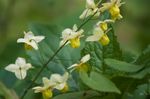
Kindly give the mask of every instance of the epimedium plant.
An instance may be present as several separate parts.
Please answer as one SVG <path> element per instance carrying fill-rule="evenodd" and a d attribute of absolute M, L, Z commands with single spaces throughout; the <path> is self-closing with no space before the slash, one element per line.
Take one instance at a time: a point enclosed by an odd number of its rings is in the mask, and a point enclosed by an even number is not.
<path fill-rule="evenodd" d="M 119 0 L 107 0 L 109 1 L 101 0 L 86 0 L 86 8 L 83 12 L 79 17 L 84 22 L 78 26 L 75 24 L 71 30 L 71 28 L 67 28 L 62 31 L 61 41 L 59 41 L 59 37 L 54 34 L 49 35 L 39 32 L 40 29 L 45 32 L 50 32 L 40 26 L 39 30 L 36 26 L 32 26 L 31 31 L 24 33 L 24 38 L 20 38 L 16 41 L 19 43 L 23 43 L 29 57 L 31 63 L 26 62 L 25 58 L 18 57 L 15 64 L 11 64 L 5 67 L 5 70 L 9 71 L 15 74 L 19 80 L 26 79 L 27 73 L 28 71 L 32 75 L 31 82 L 25 89 L 19 99 L 23 99 L 28 93 L 30 89 L 36 93 L 41 93 L 43 99 L 101 99 L 116 99 L 125 98 L 125 99 L 138 97 L 138 95 L 144 99 L 149 96 L 150 90 L 149 86 L 150 60 L 149 58 L 150 54 L 150 47 L 143 51 L 144 52 L 129 63 L 125 57 L 131 57 L 124 54 L 117 41 L 117 37 L 115 36 L 112 24 L 113 24 L 123 18 L 120 12 L 120 7 L 123 3 Z M 87 35 L 82 28 L 87 23 L 93 19 L 97 19 L 98 21 L 94 25 L 91 35 Z M 77 53 L 81 53 L 81 57 L 79 60 L 66 62 L 65 60 L 58 60 L 61 59 L 76 57 L 78 58 Z M 80 50 L 76 50 L 82 45 L 81 41 L 85 42 L 84 48 Z M 58 42 L 59 48 L 55 51 L 56 45 L 54 42 Z M 85 41 L 81 39 L 86 37 Z M 75 53 L 72 49 L 76 49 Z"/>

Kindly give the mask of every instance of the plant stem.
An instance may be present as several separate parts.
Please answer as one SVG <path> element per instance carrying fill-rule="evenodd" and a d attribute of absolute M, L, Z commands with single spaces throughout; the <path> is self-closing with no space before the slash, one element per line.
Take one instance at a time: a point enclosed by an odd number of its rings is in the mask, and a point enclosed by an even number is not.
<path fill-rule="evenodd" d="M 57 51 L 51 56 L 53 57 L 50 57 L 48 61 L 45 63 L 37 74 L 32 81 L 32 82 L 25 90 L 20 98 L 21 99 L 23 99 L 27 93 L 29 89 L 33 86 L 34 83 L 38 78 L 42 72 L 47 66 L 49 63 L 50 62 L 51 62 L 61 49 L 65 46 L 68 41 L 66 41 L 62 46 L 57 49 L 59 50 L 55 50 Z M 78 32 L 90 19 L 94 18 L 93 17 L 97 12 L 97 11 L 85 21 L 81 24 L 77 30 Z"/>

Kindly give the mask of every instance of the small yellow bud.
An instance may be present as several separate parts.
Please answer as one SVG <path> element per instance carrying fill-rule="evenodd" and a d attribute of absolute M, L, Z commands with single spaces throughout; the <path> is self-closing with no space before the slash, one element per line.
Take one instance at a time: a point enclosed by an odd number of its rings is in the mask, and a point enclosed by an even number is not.
<path fill-rule="evenodd" d="M 72 48 L 78 48 L 80 45 L 80 38 L 79 37 L 75 37 L 77 38 L 70 39 L 70 44 Z"/>
<path fill-rule="evenodd" d="M 68 91 L 69 89 L 68 85 L 66 84 L 62 90 L 60 91 L 64 93 Z"/>
<path fill-rule="evenodd" d="M 78 66 L 77 66 L 76 70 L 77 68 L 77 71 L 83 71 L 88 72 L 89 70 L 89 69 L 88 65 L 84 63 L 85 64 L 82 64 Z"/>
<path fill-rule="evenodd" d="M 53 94 L 51 90 L 49 89 L 46 90 L 42 92 L 43 98 L 44 99 L 50 99 L 51 98 Z"/>
<path fill-rule="evenodd" d="M 106 31 L 108 28 L 108 26 L 106 22 L 104 22 L 100 24 L 100 28 L 104 31 Z"/>
<path fill-rule="evenodd" d="M 32 50 L 33 48 L 33 47 L 25 43 L 24 46 L 26 50 Z"/>
<path fill-rule="evenodd" d="M 108 45 L 110 41 L 108 36 L 105 34 L 104 34 L 99 41 L 99 42 L 104 46 Z"/>
<path fill-rule="evenodd" d="M 109 11 L 111 15 L 113 20 L 119 19 L 123 17 L 121 16 L 119 7 L 116 5 L 112 6 L 109 10 Z"/>

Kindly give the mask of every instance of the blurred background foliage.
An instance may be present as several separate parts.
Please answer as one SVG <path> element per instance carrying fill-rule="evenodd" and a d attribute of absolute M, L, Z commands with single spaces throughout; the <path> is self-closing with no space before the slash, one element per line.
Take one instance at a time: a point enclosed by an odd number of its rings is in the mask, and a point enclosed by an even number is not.
<path fill-rule="evenodd" d="M 81 22 L 78 18 L 85 6 L 85 0 L 0 0 L 0 82 L 2 82 L 9 88 L 16 88 L 20 81 L 16 82 L 16 78 L 12 74 L 7 72 L 3 70 L 5 66 L 6 66 L 11 63 L 13 63 L 18 56 L 25 57 L 24 48 L 18 44 L 16 42 L 17 38 L 22 37 L 23 35 L 23 31 L 28 31 L 29 29 L 30 24 L 37 24 L 48 25 L 52 26 L 50 28 L 54 30 L 56 29 L 57 32 L 54 32 L 59 36 L 60 36 L 63 29 L 67 27 L 72 27 L 74 23 L 78 23 L 77 24 L 81 23 Z M 126 4 L 121 7 L 121 12 L 124 17 L 121 21 L 119 21 L 114 25 L 114 29 L 119 41 L 122 48 L 123 49 L 137 55 L 150 44 L 150 13 L 149 8 L 150 0 L 122 0 L 126 2 Z M 87 31 L 90 30 L 92 22 L 90 24 L 85 27 Z M 47 37 L 50 38 L 52 37 Z"/>

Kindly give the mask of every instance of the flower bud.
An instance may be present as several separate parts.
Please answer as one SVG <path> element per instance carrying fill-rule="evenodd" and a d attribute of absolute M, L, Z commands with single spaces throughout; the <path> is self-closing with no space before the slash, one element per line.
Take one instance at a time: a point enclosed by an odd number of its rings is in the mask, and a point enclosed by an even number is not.
<path fill-rule="evenodd" d="M 100 28 L 104 31 L 105 31 L 109 28 L 108 27 L 106 22 L 104 22 L 100 24 Z"/>
<path fill-rule="evenodd" d="M 70 44 L 72 48 L 78 48 L 80 45 L 80 41 L 79 37 L 75 37 L 77 38 L 70 39 Z"/>
<path fill-rule="evenodd" d="M 33 47 L 25 43 L 24 46 L 26 51 L 27 50 L 32 50 L 33 48 Z"/>
<path fill-rule="evenodd" d="M 111 15 L 113 20 L 119 19 L 123 17 L 120 15 L 120 10 L 118 6 L 116 5 L 115 5 L 113 6 L 109 9 L 109 11 Z"/>
<path fill-rule="evenodd" d="M 43 93 L 42 91 L 43 99 L 50 99 L 52 96 L 53 95 L 51 90 L 50 89 L 46 89 L 48 90 L 44 90 Z"/>
<path fill-rule="evenodd" d="M 69 89 L 68 85 L 66 84 L 62 90 L 60 91 L 64 93 L 68 91 Z"/>
<path fill-rule="evenodd" d="M 99 41 L 103 46 L 104 46 L 108 45 L 110 41 L 109 37 L 105 34 L 104 34 Z"/>

